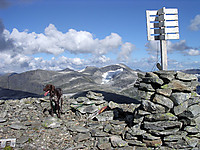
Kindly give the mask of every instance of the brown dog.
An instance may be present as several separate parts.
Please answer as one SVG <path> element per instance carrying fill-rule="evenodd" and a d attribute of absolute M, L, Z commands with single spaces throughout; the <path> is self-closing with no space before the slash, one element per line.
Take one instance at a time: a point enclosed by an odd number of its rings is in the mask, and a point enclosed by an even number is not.
<path fill-rule="evenodd" d="M 48 93 L 50 93 L 50 97 L 49 95 L 51 106 L 51 116 L 53 116 L 53 100 L 55 103 L 55 110 L 59 111 L 58 112 L 57 115 L 59 119 L 60 117 L 60 115 L 62 110 L 63 100 L 61 96 L 62 96 L 62 90 L 59 88 L 55 88 L 55 86 L 50 84 L 47 84 L 43 90 L 44 92 L 45 90 L 45 95 L 44 93 L 45 97 Z M 61 106 L 60 103 L 60 99 L 61 101 Z"/>

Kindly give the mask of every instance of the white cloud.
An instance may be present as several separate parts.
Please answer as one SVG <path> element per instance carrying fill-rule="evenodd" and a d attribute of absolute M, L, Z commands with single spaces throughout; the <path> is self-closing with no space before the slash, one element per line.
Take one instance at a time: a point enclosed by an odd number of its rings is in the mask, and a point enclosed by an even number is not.
<path fill-rule="evenodd" d="M 146 50 L 151 54 L 156 54 L 159 50 L 160 52 L 160 41 L 150 41 L 146 43 L 145 46 L 147 49 Z"/>
<path fill-rule="evenodd" d="M 190 29 L 194 31 L 200 30 L 200 14 L 198 14 L 198 16 L 197 14 L 193 20 L 192 18 L 190 25 Z"/>
<path fill-rule="evenodd" d="M 129 60 L 131 56 L 131 54 L 135 47 L 136 46 L 128 42 L 127 42 L 123 44 L 122 43 L 120 54 L 119 52 L 118 59 L 121 61 L 125 61 L 125 62 L 129 61 Z"/>
<path fill-rule="evenodd" d="M 64 69 L 68 67 L 75 69 L 83 68 L 89 65 L 106 65 L 114 61 L 111 58 L 106 56 L 107 54 L 114 55 L 114 60 L 117 56 L 117 54 L 120 50 L 121 58 L 128 59 L 128 58 L 134 47 L 134 45 L 130 43 L 123 43 L 122 39 L 119 35 L 115 33 L 111 33 L 111 34 L 102 39 L 95 38 L 92 33 L 85 31 L 78 31 L 71 29 L 64 33 L 60 31 L 52 24 L 46 27 L 43 33 L 28 32 L 28 29 L 21 32 L 15 28 L 10 32 L 4 28 L 3 24 L 0 20 L 0 49 L 1 55 L 0 57 L 1 65 L 4 69 L 1 70 L 1 72 L 19 72 L 41 68 L 39 69 L 57 70 Z M 59 56 L 62 54 L 67 54 L 63 52 L 74 54 L 74 56 L 78 56 L 82 55 L 85 59 L 77 58 L 70 58 L 63 56 Z M 35 54 L 38 56 L 42 53 L 50 56 L 53 55 L 50 61 L 41 57 L 34 57 L 31 55 Z"/>
<path fill-rule="evenodd" d="M 187 50 L 187 54 L 191 56 L 195 56 L 200 55 L 200 51 L 199 50 L 191 49 L 188 51 Z"/>
<path fill-rule="evenodd" d="M 43 33 L 37 34 L 35 32 L 29 33 L 25 30 L 26 31 L 20 32 L 14 28 L 12 32 L 5 31 L 6 35 L 7 38 L 14 41 L 15 50 L 12 51 L 14 51 L 21 52 L 25 54 L 47 53 L 53 54 L 56 55 L 63 53 L 65 51 L 67 51 L 74 54 L 86 53 L 90 53 L 100 55 L 106 54 L 111 51 L 118 49 L 121 45 L 122 43 L 122 39 L 119 35 L 115 33 L 111 33 L 110 35 L 105 37 L 105 38 L 100 40 L 96 38 L 94 38 L 92 34 L 86 31 L 77 31 L 73 29 L 69 29 L 66 33 L 59 32 L 53 24 L 50 24 L 49 26 L 45 28 L 44 35 Z"/>
<path fill-rule="evenodd" d="M 187 46 L 186 40 L 180 40 L 179 42 L 173 43 L 169 41 L 168 44 L 169 49 L 172 51 L 183 51 L 188 49 L 192 47 Z"/>
<path fill-rule="evenodd" d="M 171 41 L 167 41 L 167 51 L 170 52 L 176 51 L 180 51 L 184 53 L 187 50 L 192 48 L 188 46 L 186 42 L 186 40 L 180 40 L 179 42 L 173 43 Z M 150 54 L 154 54 L 154 55 L 158 52 L 160 52 L 160 41 L 149 41 L 151 42 L 146 43 L 145 47 L 148 49 L 146 49 Z"/>

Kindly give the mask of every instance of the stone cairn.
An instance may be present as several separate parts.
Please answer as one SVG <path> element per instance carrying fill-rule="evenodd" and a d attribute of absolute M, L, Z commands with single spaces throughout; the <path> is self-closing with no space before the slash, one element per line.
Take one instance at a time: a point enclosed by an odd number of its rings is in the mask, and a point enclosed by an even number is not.
<path fill-rule="evenodd" d="M 48 97 L 42 98 L 26 98 L 19 100 L 0 100 L 0 115 L 0 149 L 5 146 L 5 141 L 14 140 L 9 144 L 17 150 L 57 149 L 74 150 L 111 150 L 139 150 L 158 149 L 162 150 L 181 149 L 187 149 L 196 150 L 200 149 L 200 96 L 195 92 L 198 81 L 195 76 L 180 72 L 168 71 L 159 71 L 157 72 L 149 72 L 145 74 L 139 74 L 139 78 L 135 85 L 138 89 L 139 98 L 131 103 L 116 103 L 116 98 L 111 101 L 106 101 L 103 94 L 90 91 L 84 96 L 76 98 L 70 98 L 64 97 L 63 113 L 60 120 L 56 116 L 51 117 L 48 111 L 50 108 Z"/>
<path fill-rule="evenodd" d="M 141 99 L 142 104 L 136 116 L 140 121 L 138 125 L 140 130 L 144 130 L 145 134 L 142 134 L 142 142 L 149 146 L 157 147 L 158 146 L 165 146 L 174 149 L 200 149 L 200 97 L 195 91 L 198 84 L 198 80 L 196 76 L 190 74 L 186 74 L 182 72 L 168 71 L 159 71 L 157 72 L 148 72 L 144 75 L 141 75 L 140 81 L 137 85 Z"/>

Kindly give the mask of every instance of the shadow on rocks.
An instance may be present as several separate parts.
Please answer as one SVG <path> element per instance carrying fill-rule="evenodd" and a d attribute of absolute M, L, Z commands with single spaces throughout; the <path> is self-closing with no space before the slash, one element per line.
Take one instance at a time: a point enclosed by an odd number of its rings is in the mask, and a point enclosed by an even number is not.
<path fill-rule="evenodd" d="M 126 96 L 114 93 L 102 91 L 92 90 L 93 92 L 98 93 L 102 93 L 104 97 L 104 101 L 105 100 L 108 102 L 112 101 L 119 104 L 132 104 L 130 103 L 137 104 L 141 104 L 141 102 L 139 100 Z M 85 97 L 88 92 L 89 91 L 85 91 L 77 93 L 74 95 L 70 97 L 72 98 Z"/>
<path fill-rule="evenodd" d="M 34 93 L 26 92 L 18 90 L 7 89 L 5 88 L 0 88 L 0 99 L 3 100 L 16 99 L 29 98 L 27 97 L 39 98 L 43 96 L 41 95 L 39 95 Z"/>

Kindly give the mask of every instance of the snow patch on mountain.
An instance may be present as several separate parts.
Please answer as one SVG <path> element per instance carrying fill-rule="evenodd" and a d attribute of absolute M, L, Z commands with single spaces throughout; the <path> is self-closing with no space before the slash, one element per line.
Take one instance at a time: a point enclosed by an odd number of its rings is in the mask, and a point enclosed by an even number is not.
<path fill-rule="evenodd" d="M 111 82 L 113 78 L 122 72 L 123 72 L 124 69 L 122 68 L 118 69 L 113 71 L 114 70 L 111 70 L 107 72 L 103 73 L 102 78 L 102 83 L 100 84 L 106 84 L 110 82 L 110 80 Z"/>

